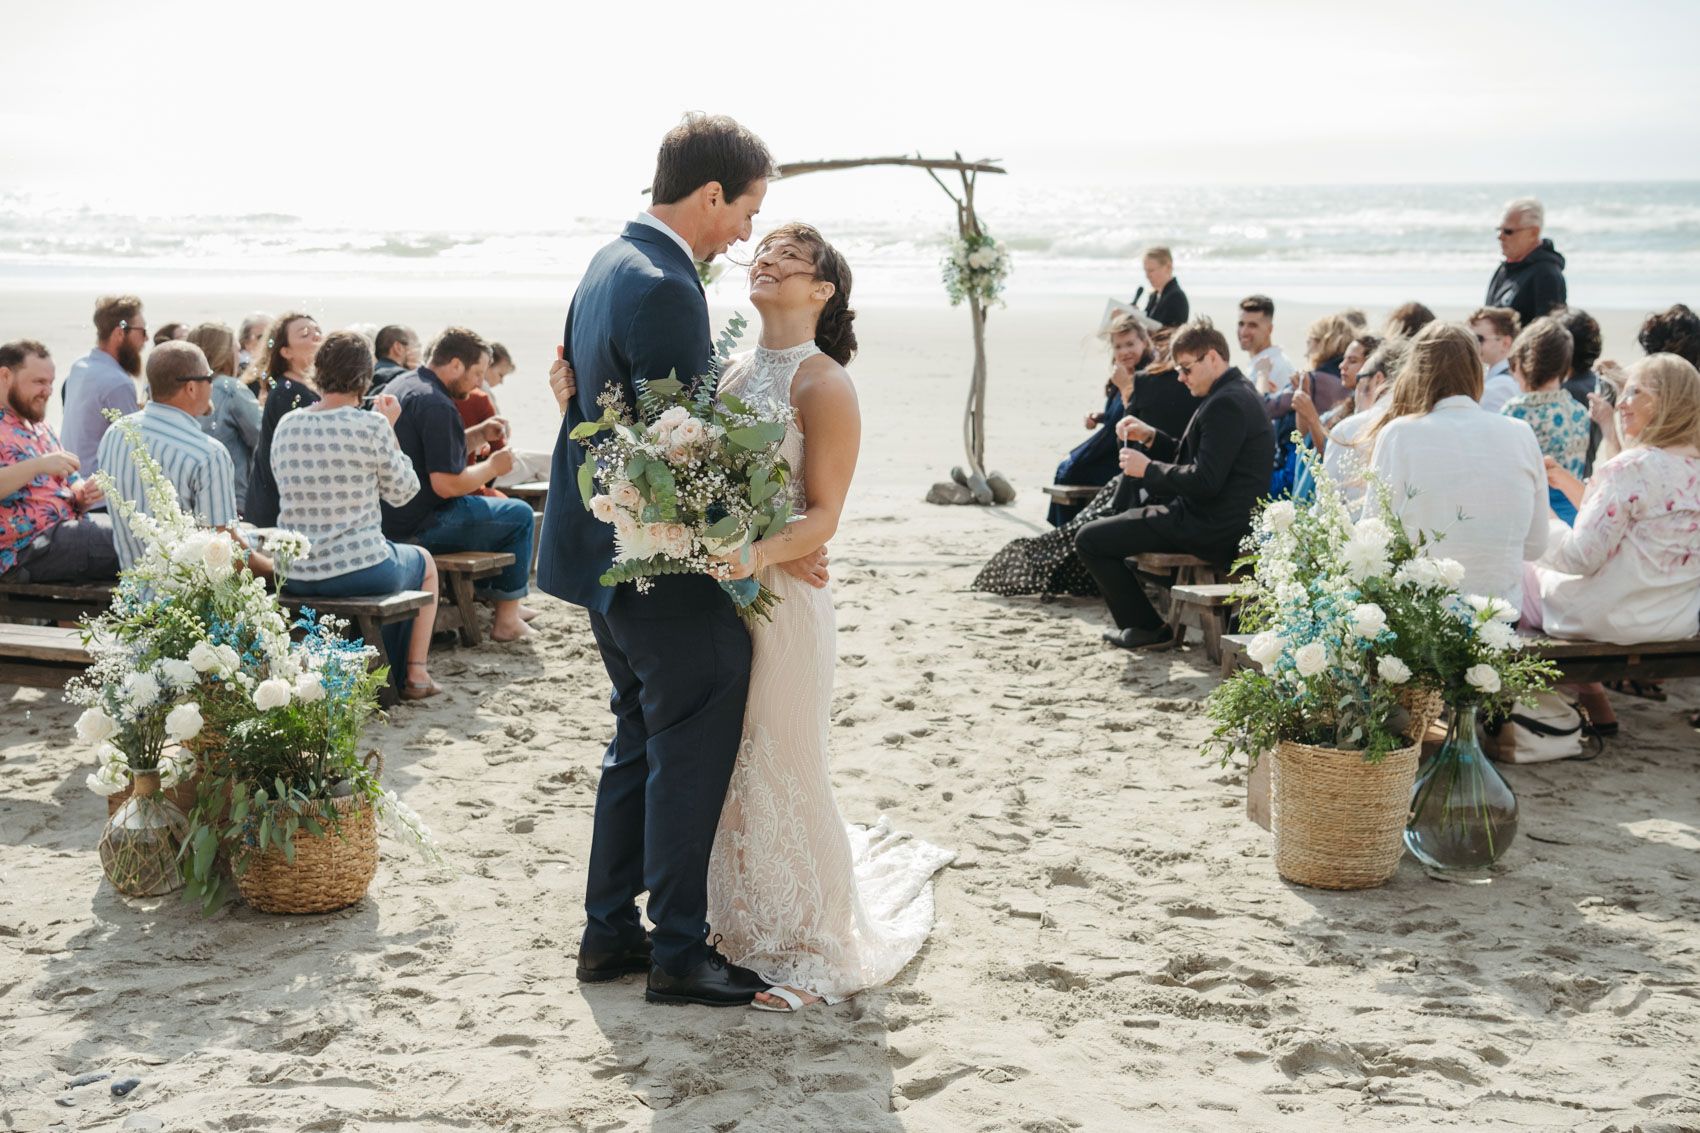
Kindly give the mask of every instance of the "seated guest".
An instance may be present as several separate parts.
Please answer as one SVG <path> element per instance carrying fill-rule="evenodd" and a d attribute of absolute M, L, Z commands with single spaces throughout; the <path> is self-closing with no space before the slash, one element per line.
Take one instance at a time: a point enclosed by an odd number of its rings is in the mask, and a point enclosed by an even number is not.
<path fill-rule="evenodd" d="M 1351 396 L 1342 398 L 1332 409 L 1324 413 L 1317 410 L 1313 399 L 1296 391 L 1293 401 L 1297 428 L 1310 436 L 1311 442 L 1318 451 L 1325 451 L 1328 430 L 1336 423 L 1367 406 L 1360 393 L 1359 378 L 1362 366 L 1382 342 L 1381 336 L 1360 330 L 1344 352 L 1340 364 L 1340 376 L 1343 387 Z"/>
<path fill-rule="evenodd" d="M 1112 367 L 1105 389 L 1107 399 L 1102 411 L 1090 413 L 1085 420 L 1085 428 L 1096 431 L 1068 454 L 1056 469 L 1054 483 L 1081 486 L 1101 486 L 1117 474 L 1117 453 L 1121 446 L 1114 434 L 1114 426 L 1128 410 L 1134 391 L 1135 375 L 1151 361 L 1154 352 L 1149 334 L 1138 317 L 1125 315 L 1115 319 L 1105 333 L 1111 347 Z M 1054 526 L 1061 526 L 1079 512 L 1080 506 L 1052 502 L 1047 519 Z"/>
<path fill-rule="evenodd" d="M 249 372 L 252 362 L 263 353 L 264 341 L 272 320 L 268 313 L 256 312 L 243 319 L 238 332 L 239 341 L 238 345 L 237 372 L 239 378 L 252 389 L 255 383 Z"/>
<path fill-rule="evenodd" d="M 491 359 L 485 378 L 478 386 L 457 399 L 456 406 L 468 431 L 468 445 L 474 459 L 481 459 L 491 452 L 505 447 L 507 438 L 507 420 L 499 416 L 493 390 L 514 370 L 512 359 L 506 347 L 499 343 L 489 343 Z M 496 420 L 497 426 L 485 425 Z M 476 439 L 473 430 L 480 430 Z"/>
<path fill-rule="evenodd" d="M 1430 323 L 1434 321 L 1436 317 L 1433 311 L 1420 302 L 1410 301 L 1399 306 L 1390 313 L 1384 324 L 1384 336 L 1409 339 Z"/>
<path fill-rule="evenodd" d="M 1514 342 L 1508 361 L 1524 392 L 1510 399 L 1501 410 L 1503 415 L 1527 422 L 1534 431 L 1543 453 L 1573 476 L 1582 476 L 1587 454 L 1590 421 L 1587 411 L 1560 384 L 1570 374 L 1573 349 L 1570 333 L 1555 319 L 1544 315 L 1525 328 Z M 1553 491 L 1551 503 L 1559 517 L 1567 522 L 1575 520 L 1575 510 L 1563 494 Z"/>
<path fill-rule="evenodd" d="M 0 577 L 13 582 L 67 582 L 114 578 L 118 565 L 109 515 L 88 510 L 102 497 L 97 483 L 79 476 L 79 458 L 64 449 L 45 417 L 55 378 L 54 366 L 46 348 L 40 342 L 21 340 L 0 345 Z"/>
<path fill-rule="evenodd" d="M 186 324 L 178 322 L 170 322 L 161 326 L 155 333 L 153 339 L 153 344 L 157 346 L 167 342 L 187 339 L 189 329 Z"/>
<path fill-rule="evenodd" d="M 1603 340 L 1598 322 L 1585 311 L 1568 307 L 1555 310 L 1552 316 L 1571 333 L 1573 346 L 1570 372 L 1562 387 L 1585 409 L 1589 406 L 1589 395 L 1607 392 L 1611 387 L 1603 385 L 1595 369 L 1603 349 Z M 1585 480 L 1591 474 L 1602 433 L 1597 423 L 1589 422 L 1590 435 L 1582 475 Z"/>
<path fill-rule="evenodd" d="M 467 462 L 467 436 L 453 398 L 478 386 L 491 359 L 487 345 L 475 332 L 462 328 L 449 328 L 436 340 L 428 364 L 396 380 L 390 388 L 402 407 L 394 430 L 402 450 L 409 457 L 422 488 L 404 506 L 383 505 L 383 532 L 390 540 L 415 542 L 432 552 L 472 550 L 511 552 L 516 560 L 480 591 L 494 602 L 495 616 L 492 638 L 507 642 L 530 635 L 520 600 L 528 593 L 534 514 L 530 506 L 518 500 L 477 496 L 477 490 L 513 468 L 513 455 L 505 449 L 472 464 Z"/>
<path fill-rule="evenodd" d="M 381 328 L 375 336 L 374 344 L 377 360 L 371 391 L 372 395 L 381 392 L 396 378 L 417 368 L 420 363 L 422 352 L 419 337 L 410 327 L 392 324 Z"/>
<path fill-rule="evenodd" d="M 1700 368 L 1700 316 L 1684 304 L 1676 304 L 1664 311 L 1650 314 L 1643 323 L 1638 333 L 1638 342 L 1645 354 L 1672 353 Z"/>
<path fill-rule="evenodd" d="M 1359 370 L 1357 390 L 1362 394 L 1366 408 L 1345 418 L 1329 430 L 1323 457 L 1324 471 L 1340 489 L 1349 503 L 1356 504 L 1367 492 L 1364 472 L 1368 465 L 1368 450 L 1362 443 L 1364 436 L 1385 413 L 1390 402 L 1390 389 L 1397 377 L 1405 357 L 1407 342 L 1399 337 L 1382 341 Z"/>
<path fill-rule="evenodd" d="M 305 313 L 289 312 L 279 317 L 268 331 L 264 353 L 256 362 L 259 384 L 265 393 L 258 441 L 254 447 L 242 512 L 244 519 L 258 527 L 277 526 L 278 506 L 277 488 L 270 458 L 270 442 L 279 421 L 289 411 L 318 401 L 318 395 L 312 386 L 310 375 L 323 334 L 315 320 Z"/>
<path fill-rule="evenodd" d="M 1240 300 L 1237 334 L 1239 344 L 1250 356 L 1245 372 L 1261 396 L 1288 389 L 1295 368 L 1277 345 L 1272 344 L 1274 303 L 1267 295 L 1255 294 Z"/>
<path fill-rule="evenodd" d="M 236 378 L 236 337 L 227 325 L 219 323 L 202 323 L 189 332 L 186 340 L 201 348 L 214 375 L 211 412 L 199 421 L 202 431 L 225 446 L 234 463 L 236 496 L 240 508 L 245 502 L 250 465 L 261 431 L 262 410 L 254 392 Z"/>
<path fill-rule="evenodd" d="M 1172 252 L 1167 247 L 1156 246 L 1146 249 L 1143 258 L 1144 273 L 1152 291 L 1146 301 L 1145 314 L 1163 327 L 1177 327 L 1187 322 L 1190 312 L 1190 303 L 1174 276 Z"/>
<path fill-rule="evenodd" d="M 1518 609 L 1522 601 L 1522 562 L 1538 557 L 1546 545 L 1548 509 L 1546 476 L 1536 436 L 1526 423 L 1480 409 L 1482 370 L 1475 336 L 1461 327 L 1436 321 L 1412 339 L 1387 412 L 1371 432 L 1371 467 L 1388 489 L 1388 504 L 1412 536 L 1440 542 L 1434 553 L 1460 561 L 1466 572 L 1460 592 L 1502 598 Z M 1366 515 L 1381 505 L 1371 497 L 1365 504 Z"/>
<path fill-rule="evenodd" d="M 396 506 L 408 503 L 419 491 L 419 479 L 392 431 L 401 406 L 391 394 L 377 394 L 371 412 L 359 407 L 373 380 L 374 354 L 366 339 L 354 331 L 338 331 L 325 338 L 318 349 L 314 375 L 321 399 L 281 418 L 272 440 L 271 459 L 279 493 L 279 525 L 309 538 L 311 556 L 293 565 L 284 583 L 285 593 L 306 597 L 383 596 L 406 590 L 423 590 L 434 596 L 411 621 L 383 627 L 383 642 L 393 678 L 405 699 L 423 699 L 442 691 L 432 682 L 427 666 L 438 588 L 434 559 L 417 545 L 392 543 L 383 536 L 380 501 Z"/>
<path fill-rule="evenodd" d="M 175 341 L 157 346 L 149 356 L 146 369 L 150 398 L 143 408 L 123 419 L 139 433 L 140 442 L 174 487 L 180 508 L 204 525 L 230 533 L 239 544 L 246 545 L 237 526 L 233 465 L 228 450 L 201 431 L 197 420 L 209 411 L 214 377 L 202 351 L 191 343 Z M 132 442 L 124 430 L 113 428 L 102 439 L 99 456 L 102 468 L 111 476 L 118 497 L 130 501 L 141 514 L 150 514 L 140 473 L 133 456 Z M 112 523 L 120 566 L 128 570 L 146 550 L 117 508 L 113 508 Z M 257 576 L 269 578 L 273 570 L 269 558 L 258 552 L 251 552 L 247 562 Z"/>
<path fill-rule="evenodd" d="M 1580 508 L 1573 527 L 1551 523 L 1547 552 L 1527 569 L 1523 613 L 1525 625 L 1559 636 L 1624 645 L 1691 638 L 1700 622 L 1700 374 L 1690 362 L 1671 354 L 1654 354 L 1632 366 L 1617 409 L 1626 449 L 1598 467 L 1586 487 L 1565 469 L 1550 468 L 1551 480 Z M 1601 688 L 1597 684 L 1581 689 L 1591 722 L 1602 731 L 1615 732 L 1615 719 Z"/>
<path fill-rule="evenodd" d="M 1147 445 L 1159 460 L 1136 448 L 1122 451 L 1123 494 L 1137 484 L 1161 502 L 1135 508 L 1083 525 L 1074 542 L 1081 559 L 1105 597 L 1117 628 L 1104 634 L 1106 640 L 1122 648 L 1137 649 L 1170 641 L 1173 635 L 1144 594 L 1142 584 L 1124 559 L 1144 552 L 1188 553 L 1227 565 L 1250 529 L 1252 509 L 1265 492 L 1274 449 L 1272 432 L 1258 396 L 1237 368 L 1230 366 L 1227 340 L 1204 318 L 1182 327 L 1170 345 L 1178 374 L 1200 405 L 1180 438 L 1162 432 L 1131 415 L 1117 425 L 1120 437 Z"/>
<path fill-rule="evenodd" d="M 100 469 L 97 450 L 110 422 L 104 413 L 110 409 L 126 415 L 139 409 L 136 380 L 142 373 L 142 349 L 149 343 L 141 299 L 134 296 L 106 296 L 97 301 L 93 318 L 98 342 L 92 352 L 72 364 L 61 393 L 64 402 L 63 437 L 66 449 L 78 458 L 82 475 L 92 478 Z"/>
<path fill-rule="evenodd" d="M 1276 447 L 1275 466 L 1270 485 L 1270 495 L 1290 495 L 1298 482 L 1301 464 L 1291 436 L 1298 427 L 1296 403 L 1306 402 L 1307 417 L 1324 415 L 1347 398 L 1345 385 L 1339 374 L 1346 351 L 1359 332 L 1341 313 L 1316 319 L 1307 332 L 1306 352 L 1310 370 L 1294 376 L 1290 387 L 1262 400 L 1275 427 Z"/>
<path fill-rule="evenodd" d="M 1468 325 L 1477 343 L 1481 365 L 1485 368 L 1481 408 L 1491 413 L 1498 413 L 1509 400 L 1522 391 L 1510 370 L 1509 353 L 1522 325 L 1517 312 L 1509 308 L 1481 307 L 1469 317 Z"/>

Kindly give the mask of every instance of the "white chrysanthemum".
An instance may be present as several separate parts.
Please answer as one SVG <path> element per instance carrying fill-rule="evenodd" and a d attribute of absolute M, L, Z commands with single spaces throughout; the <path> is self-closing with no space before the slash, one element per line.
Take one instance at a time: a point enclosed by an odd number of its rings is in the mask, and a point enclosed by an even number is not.
<path fill-rule="evenodd" d="M 1294 655 L 1294 663 L 1300 675 L 1306 677 L 1314 676 L 1326 669 L 1328 662 L 1328 652 L 1321 642 L 1312 642 L 1298 649 Z"/>
<path fill-rule="evenodd" d="M 1496 596 L 1470 595 L 1465 598 L 1467 605 L 1479 615 L 1486 615 L 1497 621 L 1512 623 L 1518 619 L 1520 613 L 1509 602 Z"/>
<path fill-rule="evenodd" d="M 1490 620 L 1477 628 L 1477 635 L 1483 643 L 1496 652 L 1502 652 L 1511 648 L 1516 644 L 1517 636 L 1515 629 L 1508 623 L 1498 620 Z"/>
<path fill-rule="evenodd" d="M 165 680 L 175 687 L 181 689 L 193 688 L 199 681 L 199 672 L 191 662 L 184 660 L 172 658 L 160 661 L 158 668 Z"/>
<path fill-rule="evenodd" d="M 1387 683 L 1396 685 L 1405 683 L 1410 680 L 1413 674 L 1409 667 L 1397 657 L 1385 656 L 1378 660 L 1377 667 L 1378 675 Z"/>
<path fill-rule="evenodd" d="M 1354 534 L 1342 549 L 1341 556 L 1351 577 L 1356 580 L 1365 580 L 1386 574 L 1390 567 L 1386 542 Z"/>
<path fill-rule="evenodd" d="M 1434 559 L 1435 567 L 1441 582 L 1448 587 L 1455 589 L 1463 584 L 1466 574 L 1466 568 L 1458 560 L 1449 558 Z"/>
<path fill-rule="evenodd" d="M 159 699 L 162 691 L 159 682 L 149 673 L 136 672 L 129 675 L 123 682 L 123 698 L 132 709 L 140 710 L 151 706 Z"/>
<path fill-rule="evenodd" d="M 1500 676 L 1493 666 L 1483 663 L 1471 667 L 1466 673 L 1466 680 L 1473 687 L 1489 695 L 1498 692 L 1502 686 Z"/>

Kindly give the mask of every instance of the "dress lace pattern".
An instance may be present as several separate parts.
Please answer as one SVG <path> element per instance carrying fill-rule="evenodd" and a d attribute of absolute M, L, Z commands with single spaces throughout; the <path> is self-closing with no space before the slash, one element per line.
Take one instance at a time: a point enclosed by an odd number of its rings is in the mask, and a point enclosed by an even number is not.
<path fill-rule="evenodd" d="M 836 660 L 835 618 L 829 589 L 814 589 L 776 568 L 767 568 L 760 578 L 782 598 L 771 621 L 752 624 L 752 674 L 739 755 L 720 820 L 708 872 L 709 921 L 725 955 L 771 982 L 800 989 L 834 1002 L 892 979 L 920 949 L 934 921 L 931 878 L 955 853 L 893 830 L 884 815 L 871 827 L 847 826 L 832 794 L 829 763 L 829 717 Z M 748 403 L 791 407 L 790 383 L 802 361 L 819 351 L 808 343 L 782 351 L 760 348 L 732 363 L 720 387 Z M 803 508 L 804 437 L 793 416 L 782 450 L 793 470 L 795 506 Z"/>

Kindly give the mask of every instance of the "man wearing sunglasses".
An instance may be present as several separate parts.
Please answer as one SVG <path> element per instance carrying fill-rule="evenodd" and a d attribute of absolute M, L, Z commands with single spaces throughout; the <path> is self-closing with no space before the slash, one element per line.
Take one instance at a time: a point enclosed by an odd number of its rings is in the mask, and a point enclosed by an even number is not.
<path fill-rule="evenodd" d="M 98 336 L 94 350 L 71 365 L 62 389 L 64 412 L 62 436 L 64 447 L 78 458 L 83 476 L 92 478 L 99 469 L 98 449 L 110 423 L 104 413 L 110 409 L 129 415 L 139 408 L 136 379 L 142 374 L 142 352 L 150 340 L 141 300 L 132 295 L 102 297 L 96 304 L 93 321 Z"/>
<path fill-rule="evenodd" d="M 1544 207 L 1539 200 L 1531 197 L 1515 199 L 1506 205 L 1498 230 L 1498 238 L 1504 260 L 1497 268 L 1487 289 L 1485 306 L 1515 309 L 1524 326 L 1567 302 L 1567 286 L 1564 276 L 1565 258 L 1556 251 L 1551 240 L 1543 238 Z"/>
<path fill-rule="evenodd" d="M 146 370 L 150 396 L 148 404 L 119 423 L 132 428 L 174 487 L 182 510 L 196 517 L 203 526 L 227 531 L 240 543 L 233 462 L 226 447 L 203 432 L 198 421 L 210 411 L 214 376 L 202 349 L 187 341 L 172 341 L 156 346 L 148 358 Z M 128 428 L 112 428 L 101 441 L 98 459 L 111 476 L 118 495 L 132 502 L 145 515 L 148 511 L 141 473 L 136 464 Z M 128 570 L 146 550 L 117 509 L 113 509 L 114 539 L 121 567 Z M 272 564 L 265 556 L 253 551 L 248 564 L 257 576 L 270 577 Z"/>

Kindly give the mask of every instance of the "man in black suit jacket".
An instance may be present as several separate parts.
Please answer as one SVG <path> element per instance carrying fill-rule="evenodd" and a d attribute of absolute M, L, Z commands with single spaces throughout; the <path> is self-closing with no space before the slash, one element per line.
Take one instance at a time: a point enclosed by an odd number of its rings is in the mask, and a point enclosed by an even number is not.
<path fill-rule="evenodd" d="M 1228 565 L 1250 528 L 1253 508 L 1267 490 L 1275 438 L 1260 398 L 1238 369 L 1228 365 L 1229 350 L 1225 337 L 1204 318 L 1179 330 L 1170 347 L 1181 379 L 1201 402 L 1182 436 L 1177 439 L 1130 415 L 1117 424 L 1120 437 L 1147 445 L 1152 455 L 1126 448 L 1120 456 L 1124 490 L 1141 484 L 1152 497 L 1168 501 L 1134 508 L 1085 524 L 1076 535 L 1075 548 L 1105 597 L 1118 628 L 1103 635 L 1108 642 L 1133 650 L 1170 641 L 1173 635 L 1145 595 L 1140 581 L 1125 559 L 1146 552 L 1187 553 Z"/>
<path fill-rule="evenodd" d="M 1177 327 L 1187 323 L 1190 313 L 1189 300 L 1174 277 L 1172 253 L 1168 247 L 1156 246 L 1145 251 L 1143 262 L 1144 271 L 1152 291 L 1146 302 L 1145 314 L 1163 327 Z"/>
<path fill-rule="evenodd" d="M 649 208 L 594 257 L 571 301 L 563 347 L 578 382 L 554 451 L 543 535 L 537 582 L 542 590 L 585 608 L 611 682 L 616 732 L 605 753 L 596 806 L 585 901 L 587 920 L 576 967 L 579 980 L 595 982 L 646 970 L 648 1000 L 718 1006 L 746 1004 L 767 987 L 754 972 L 728 963 L 706 941 L 706 869 L 740 740 L 751 659 L 750 637 L 727 596 L 707 574 L 661 576 L 647 594 L 599 583 L 614 555 L 613 529 L 587 513 L 576 487 L 585 449 L 567 436 L 576 424 L 601 417 L 600 393 L 615 389 L 635 413 L 638 381 L 675 376 L 687 385 L 707 371 L 712 346 L 706 301 L 695 265 L 748 238 L 774 163 L 762 141 L 729 118 L 690 115 L 662 141 Z M 646 939 L 634 900 L 646 889 L 653 932 Z"/>

